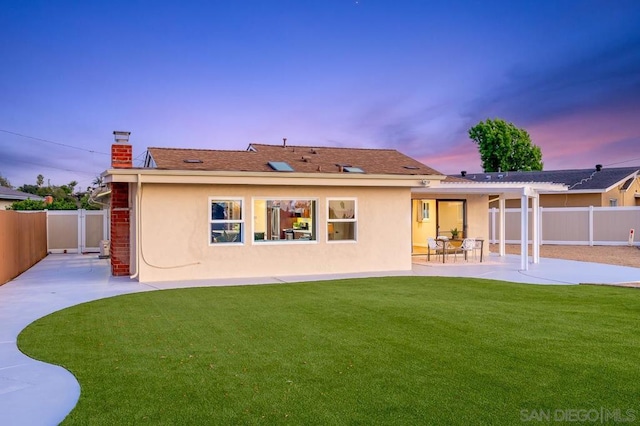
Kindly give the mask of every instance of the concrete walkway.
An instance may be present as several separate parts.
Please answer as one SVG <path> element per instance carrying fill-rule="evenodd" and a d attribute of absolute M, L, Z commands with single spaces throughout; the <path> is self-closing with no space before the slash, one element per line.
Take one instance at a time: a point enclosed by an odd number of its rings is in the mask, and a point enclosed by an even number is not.
<path fill-rule="evenodd" d="M 422 257 L 415 257 L 412 271 L 358 274 L 275 277 L 252 279 L 214 280 L 141 284 L 126 278 L 110 277 L 108 260 L 99 260 L 96 255 L 68 255 L 50 255 L 16 279 L 0 287 L 0 425 L 58 425 L 76 404 L 80 393 L 79 385 L 73 376 L 63 368 L 40 362 L 27 357 L 17 349 L 16 340 L 20 331 L 33 321 L 58 310 L 92 300 L 123 294 L 161 289 L 201 286 L 219 286 L 257 284 L 270 284 L 328 279 L 399 275 L 445 276 L 475 277 L 538 284 L 568 284 L 591 283 L 603 284 L 624 283 L 640 283 L 640 269 L 589 263 L 544 259 L 537 265 L 531 265 L 528 272 L 518 272 L 519 256 L 489 257 L 484 264 L 458 262 L 443 265 L 437 262 L 428 262 Z"/>

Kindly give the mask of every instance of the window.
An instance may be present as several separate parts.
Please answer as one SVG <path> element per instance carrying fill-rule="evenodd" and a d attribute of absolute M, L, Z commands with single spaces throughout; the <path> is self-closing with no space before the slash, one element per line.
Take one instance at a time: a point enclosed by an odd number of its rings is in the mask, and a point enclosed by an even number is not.
<path fill-rule="evenodd" d="M 609 206 L 612 207 L 617 207 L 618 205 L 618 199 L 610 199 L 609 202 Z"/>
<path fill-rule="evenodd" d="M 420 222 L 426 222 L 430 221 L 430 204 L 428 200 L 417 200 L 417 221 Z"/>
<path fill-rule="evenodd" d="M 328 241 L 355 241 L 357 234 L 357 207 L 355 199 L 328 199 L 328 208 L 327 237 Z"/>
<path fill-rule="evenodd" d="M 254 199 L 253 204 L 254 221 L 253 226 L 253 241 L 257 243 L 272 242 L 303 242 L 316 241 L 316 201 L 312 199 Z"/>
<path fill-rule="evenodd" d="M 244 203 L 242 199 L 236 199 L 210 198 L 210 210 L 209 214 L 210 222 L 210 244 L 238 244 L 243 242 L 243 231 L 244 225 L 242 204 Z"/>

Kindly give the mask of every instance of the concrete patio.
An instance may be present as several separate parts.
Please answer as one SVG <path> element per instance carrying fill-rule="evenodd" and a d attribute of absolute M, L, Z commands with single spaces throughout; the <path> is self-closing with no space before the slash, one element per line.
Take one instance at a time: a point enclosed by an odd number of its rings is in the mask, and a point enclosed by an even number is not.
<path fill-rule="evenodd" d="M 520 256 L 508 255 L 502 258 L 492 255 L 482 263 L 460 261 L 452 263 L 427 262 L 423 255 L 414 257 L 412 271 L 394 271 L 372 274 L 364 274 L 269 277 L 255 279 L 211 280 L 141 284 L 126 278 L 110 276 L 108 260 L 98 259 L 96 255 L 50 255 L 14 280 L 0 287 L 0 412 L 0 425 L 55 425 L 61 422 L 76 404 L 80 394 L 79 384 L 69 372 L 62 368 L 31 359 L 17 350 L 16 341 L 19 332 L 33 321 L 58 310 L 89 301 L 122 294 L 163 289 L 202 286 L 216 286 L 289 283 L 330 279 L 401 275 L 474 277 L 534 284 L 571 285 L 583 283 L 604 284 L 640 284 L 640 269 L 599 264 L 551 259 L 542 259 L 540 264 L 531 264 L 528 271 L 519 272 Z"/>

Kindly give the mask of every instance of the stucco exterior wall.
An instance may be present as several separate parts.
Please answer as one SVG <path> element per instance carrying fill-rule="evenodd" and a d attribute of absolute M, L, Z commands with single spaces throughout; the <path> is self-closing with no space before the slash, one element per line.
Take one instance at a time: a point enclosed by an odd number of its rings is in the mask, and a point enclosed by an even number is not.
<path fill-rule="evenodd" d="M 427 247 L 427 237 L 436 237 L 436 199 L 422 198 L 412 200 L 413 207 L 412 210 L 412 241 L 414 246 L 421 247 Z M 428 205 L 429 218 L 423 218 L 421 212 L 423 203 Z"/>
<path fill-rule="evenodd" d="M 141 207 L 137 221 L 132 214 L 132 236 L 135 231 L 135 223 L 140 225 L 140 265 L 132 264 L 132 270 L 138 270 L 140 282 L 156 281 L 299 275 L 372 271 L 411 270 L 411 196 L 409 188 L 264 186 L 242 185 L 189 185 L 144 183 L 140 195 Z M 317 241 L 273 242 L 252 242 L 254 216 L 253 197 L 266 197 L 280 199 L 317 199 Z M 209 197 L 239 197 L 243 199 L 244 228 L 244 243 L 240 245 L 210 244 Z M 357 198 L 357 242 L 327 242 L 327 199 L 336 197 Z M 486 226 L 486 202 L 482 217 Z"/>
<path fill-rule="evenodd" d="M 604 200 L 605 204 L 602 206 L 609 206 L 609 199 L 615 198 L 618 199 L 618 206 L 630 207 L 637 206 L 640 199 L 635 196 L 640 193 L 640 179 L 636 178 L 634 181 L 626 191 L 622 191 L 619 187 L 613 189 L 606 194 Z"/>

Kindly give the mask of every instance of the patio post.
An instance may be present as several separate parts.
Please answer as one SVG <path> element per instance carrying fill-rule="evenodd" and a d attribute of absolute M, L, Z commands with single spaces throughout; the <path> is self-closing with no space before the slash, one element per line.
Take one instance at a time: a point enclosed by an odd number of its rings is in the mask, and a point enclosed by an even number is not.
<path fill-rule="evenodd" d="M 521 244 L 521 270 L 528 271 L 528 196 L 525 188 L 521 197 L 521 230 L 520 234 Z"/>
<path fill-rule="evenodd" d="M 504 257 L 506 254 L 506 249 L 505 245 L 506 235 L 506 200 L 504 194 L 500 194 L 499 199 L 499 256 Z"/>
<path fill-rule="evenodd" d="M 539 200 L 539 194 L 535 192 L 535 194 L 532 198 L 532 227 L 533 259 L 533 263 L 536 264 L 540 263 L 540 258 L 539 254 L 540 250 L 540 223 Z"/>

